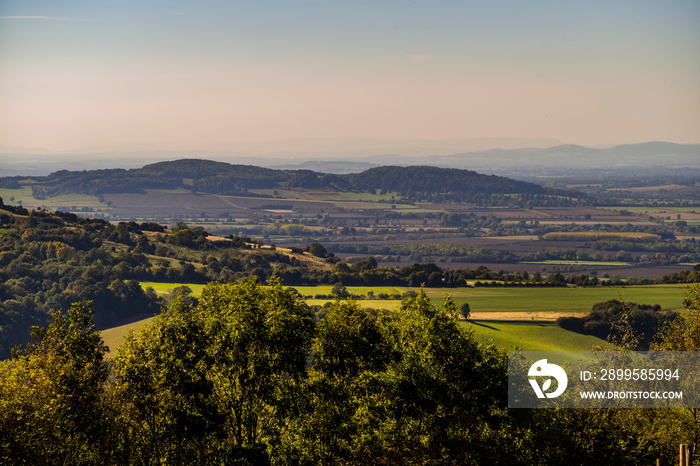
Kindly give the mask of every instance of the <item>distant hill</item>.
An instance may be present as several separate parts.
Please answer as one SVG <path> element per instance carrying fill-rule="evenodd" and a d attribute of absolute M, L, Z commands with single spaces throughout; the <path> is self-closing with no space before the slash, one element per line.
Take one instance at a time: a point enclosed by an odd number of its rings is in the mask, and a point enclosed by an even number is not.
<path fill-rule="evenodd" d="M 525 171 L 560 175 L 575 171 L 596 169 L 622 171 L 631 169 L 646 170 L 650 168 L 679 169 L 697 167 L 700 159 L 700 144 L 679 144 L 664 142 L 651 142 L 621 145 L 605 148 L 594 148 L 568 144 L 563 145 L 554 140 L 512 139 L 483 140 L 417 141 L 410 145 L 380 143 L 358 147 L 353 150 L 339 150 L 332 144 L 317 144 L 312 151 L 300 151 L 291 141 L 288 147 L 273 151 L 238 150 L 156 151 L 135 152 L 131 151 L 106 152 L 98 149 L 73 153 L 49 154 L 40 149 L 13 149 L 0 146 L 2 157 L 0 175 L 9 176 L 21 175 L 42 176 L 62 169 L 75 170 L 118 168 L 138 168 L 151 163 L 190 158 L 196 153 L 198 158 L 237 164 L 288 170 L 310 170 L 321 173 L 356 173 L 369 168 L 383 165 L 418 166 L 428 165 L 441 167 L 475 170 L 482 173 L 493 173 L 520 179 Z"/>
<path fill-rule="evenodd" d="M 85 194 L 94 195 L 124 193 L 144 193 L 149 189 L 186 189 L 196 192 L 224 195 L 247 193 L 255 189 L 300 188 L 363 192 L 399 192 L 406 196 L 410 194 L 439 195 L 448 200 L 462 199 L 464 195 L 501 195 L 505 194 L 556 195 L 562 194 L 535 184 L 492 175 L 484 175 L 470 170 L 417 166 L 402 167 L 394 166 L 377 167 L 353 174 L 327 174 L 304 170 L 278 170 L 247 165 L 235 165 L 207 160 L 191 159 L 182 159 L 173 161 L 153 163 L 138 169 L 120 169 L 77 171 L 62 170 L 43 177 L 34 177 L 32 185 L 34 197 L 40 199 L 65 194 Z M 0 179 L 0 185 L 9 185 L 18 181 L 21 177 Z"/>
<path fill-rule="evenodd" d="M 296 173 L 292 171 L 277 170 L 245 165 L 232 165 L 227 163 L 195 159 L 183 159 L 169 162 L 160 162 L 148 165 L 138 169 L 121 169 L 74 171 L 61 170 L 44 177 L 34 177 L 36 183 L 32 185 L 35 198 L 53 197 L 62 194 L 87 194 L 91 195 L 125 193 L 143 193 L 148 189 L 173 189 L 182 188 L 217 194 L 233 194 L 245 192 L 252 188 L 262 189 L 276 187 L 290 179 Z"/>
<path fill-rule="evenodd" d="M 351 185 L 356 189 L 366 191 L 381 189 L 388 191 L 404 192 L 408 191 L 425 192 L 452 192 L 501 194 L 510 193 L 519 193 L 544 194 L 548 190 L 536 184 L 512 180 L 508 178 L 491 175 L 485 175 L 469 170 L 442 168 L 427 166 L 411 166 L 407 167 L 385 166 L 370 169 L 360 173 L 348 176 Z"/>
<path fill-rule="evenodd" d="M 697 168 L 700 162 L 700 145 L 677 144 L 664 142 L 647 142 L 647 143 L 624 145 L 600 149 L 574 145 L 560 145 L 544 149 L 532 148 L 467 152 L 450 155 L 436 156 L 430 160 L 434 165 L 449 167 L 465 167 L 494 170 L 499 169 L 513 169 L 524 168 L 531 169 L 544 168 L 558 171 L 576 169 L 631 168 L 648 168 L 655 167 L 678 168 L 684 167 Z"/>

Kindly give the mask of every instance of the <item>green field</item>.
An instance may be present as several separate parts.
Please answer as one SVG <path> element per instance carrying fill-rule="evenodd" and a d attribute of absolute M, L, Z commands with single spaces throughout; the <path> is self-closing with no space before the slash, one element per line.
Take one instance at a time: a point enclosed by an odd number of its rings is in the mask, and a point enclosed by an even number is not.
<path fill-rule="evenodd" d="M 465 325 L 474 331 L 475 337 L 482 342 L 492 341 L 496 346 L 509 350 L 521 349 L 525 351 L 589 351 L 596 346 L 605 344 L 604 340 L 588 335 L 581 335 L 558 327 L 553 323 L 538 323 L 534 324 L 485 321 L 476 321 Z"/>
<path fill-rule="evenodd" d="M 527 351 L 589 351 L 594 347 L 604 344 L 604 341 L 592 336 L 579 334 L 559 328 L 553 323 L 541 323 L 501 322 L 484 320 L 480 321 L 461 322 L 461 325 L 468 327 L 473 331 L 476 339 L 484 343 L 491 342 L 500 348 L 507 350 L 521 349 Z M 148 325 L 153 321 L 153 317 L 101 331 L 103 339 L 110 350 L 106 357 L 111 358 L 129 333 L 137 330 L 143 326 Z M 399 306 L 398 301 L 361 301 L 362 306 L 378 308 L 393 304 L 395 308 Z"/>
<path fill-rule="evenodd" d="M 402 294 L 410 288 L 402 287 L 395 287 L 381 286 L 377 287 L 359 286 L 347 286 L 348 293 L 359 295 L 367 295 L 368 292 L 373 291 L 376 296 L 381 293 L 392 294 Z M 319 286 L 297 286 L 291 287 L 298 291 L 303 296 L 330 295 L 332 290 L 332 285 L 323 285 Z M 159 294 L 167 294 L 176 287 L 183 285 L 178 283 L 158 282 L 139 282 L 144 289 L 151 287 Z M 200 296 L 205 285 L 187 283 L 189 284 L 183 284 L 193 289 L 193 295 L 196 297 Z"/>
<path fill-rule="evenodd" d="M 346 289 L 350 294 L 361 295 L 366 295 L 370 292 L 374 292 L 375 296 L 384 293 L 389 295 L 394 294 L 402 294 L 409 289 L 405 287 L 375 286 L 377 287 L 363 286 L 347 286 Z M 293 286 L 302 296 L 313 296 L 318 294 L 331 295 L 332 285 L 322 285 L 320 286 Z"/>
<path fill-rule="evenodd" d="M 468 302 L 472 312 L 527 312 L 531 313 L 554 312 L 589 312 L 594 304 L 613 299 L 618 299 L 641 304 L 658 304 L 664 309 L 682 309 L 686 285 L 652 285 L 647 286 L 603 287 L 577 288 L 571 287 L 560 288 L 506 287 L 425 288 L 426 294 L 436 302 L 441 302 L 447 294 L 454 300 L 458 307 L 464 302 Z M 376 297 L 379 293 L 393 294 L 402 294 L 409 290 L 417 290 L 417 288 L 381 286 L 377 287 L 359 286 L 350 286 L 346 288 L 350 294 L 367 295 L 371 290 Z M 308 304 L 322 304 L 330 300 L 325 299 L 317 300 L 313 298 L 316 294 L 331 295 L 332 286 L 295 286 L 302 296 L 311 296 Z M 166 294 L 180 284 L 169 283 L 141 282 L 143 288 L 152 287 L 159 294 Z M 360 300 L 369 307 L 392 308 L 392 300 L 371 300 L 373 305 L 369 305 L 369 300 Z M 204 285 L 187 284 L 193 291 L 194 296 L 200 295 Z"/>
<path fill-rule="evenodd" d="M 649 213 L 649 212 L 658 214 L 665 213 L 695 213 L 700 210 L 696 207 L 681 207 L 659 206 L 626 206 L 622 208 L 613 206 L 601 206 L 600 209 L 618 211 L 622 209 L 635 213 Z"/>
<path fill-rule="evenodd" d="M 185 194 L 189 195 L 193 193 L 192 192 L 183 188 L 178 188 L 176 189 L 148 189 L 145 191 L 149 194 L 163 194 L 172 195 Z"/>
<path fill-rule="evenodd" d="M 402 303 L 398 300 L 390 300 L 368 299 L 364 299 L 356 301 L 363 307 L 374 309 L 395 310 L 399 309 Z M 323 305 L 329 301 L 328 299 L 305 299 L 306 303 L 311 306 L 314 305 Z"/>
<path fill-rule="evenodd" d="M 492 288 L 452 288 L 426 289 L 426 293 L 433 299 L 442 299 L 447 292 L 459 306 L 465 302 L 469 303 L 472 312 L 498 312 L 509 311 L 532 312 L 575 312 L 590 311 L 594 304 L 613 299 L 619 299 L 642 304 L 658 304 L 664 309 L 682 309 L 685 290 L 685 285 L 673 286 L 629 286 L 625 287 L 557 288 L 524 288 L 514 287 Z"/>
<path fill-rule="evenodd" d="M 21 201 L 22 206 L 29 208 L 44 206 L 50 209 L 54 209 L 60 207 L 89 207 L 94 208 L 105 209 L 108 207 L 103 204 L 94 196 L 82 194 L 65 194 L 45 199 L 35 199 L 32 194 L 31 186 L 26 185 L 19 189 L 0 189 L 0 196 L 6 204 L 17 204 Z"/>
<path fill-rule="evenodd" d="M 604 342 L 591 336 L 577 334 L 557 327 L 553 322 L 541 322 L 548 312 L 554 315 L 589 312 L 594 304 L 612 299 L 620 299 L 645 304 L 659 304 L 665 309 L 682 309 L 686 285 L 656 285 L 646 286 L 576 288 L 523 288 L 515 287 L 493 288 L 427 288 L 426 293 L 437 305 L 449 294 L 458 306 L 467 301 L 473 313 L 491 313 L 490 318 L 462 323 L 471 327 L 477 339 L 484 342 L 490 340 L 498 346 L 510 350 L 514 349 L 552 351 L 559 350 L 586 351 Z M 112 353 L 129 332 L 151 322 L 150 318 L 144 320 L 106 330 L 101 333 Z M 376 296 L 381 293 L 392 294 L 401 294 L 413 288 L 401 287 L 375 287 L 351 286 L 346 288 L 352 294 L 365 295 L 372 290 Z M 400 300 L 363 299 L 358 301 L 363 307 L 391 310 L 400 308 Z M 294 286 L 303 296 L 330 295 L 332 286 Z M 141 282 L 142 288 L 152 287 L 158 294 L 165 295 L 180 284 L 170 283 Z M 192 289 L 195 296 L 200 296 L 205 285 L 187 284 Z M 306 298 L 308 305 L 323 305 L 328 299 Z"/>
<path fill-rule="evenodd" d="M 109 350 L 107 354 L 107 358 L 113 358 L 117 348 L 122 344 L 129 333 L 134 332 L 146 325 L 150 325 L 154 318 L 152 317 L 104 330 L 100 332 L 105 343 L 108 346 Z"/>
<path fill-rule="evenodd" d="M 205 285 L 197 284 L 181 284 L 175 283 L 153 282 L 140 282 L 140 284 L 144 290 L 147 288 L 153 288 L 158 295 L 165 295 L 171 292 L 175 288 L 179 286 L 185 285 L 192 289 L 194 297 L 198 297 L 200 296 Z"/>

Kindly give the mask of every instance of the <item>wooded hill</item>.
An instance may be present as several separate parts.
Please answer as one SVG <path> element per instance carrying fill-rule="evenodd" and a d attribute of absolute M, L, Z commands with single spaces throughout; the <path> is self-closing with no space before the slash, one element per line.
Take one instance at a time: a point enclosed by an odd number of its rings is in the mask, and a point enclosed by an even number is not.
<path fill-rule="evenodd" d="M 96 324 L 105 327 L 158 312 L 162 300 L 151 290 L 143 290 L 137 280 L 150 280 L 186 283 L 205 283 L 213 280 L 234 281 L 256 275 L 263 279 L 275 273 L 292 275 L 298 277 L 313 276 L 331 268 L 329 264 L 312 255 L 284 253 L 271 249 L 262 249 L 248 238 L 233 237 L 212 241 L 201 227 L 190 228 L 180 223 L 169 229 L 157 224 L 132 222 L 113 225 L 103 219 L 85 219 L 69 213 L 40 210 L 29 211 L 23 207 L 4 205 L 0 197 L 0 359 L 8 357 L 13 346 L 28 342 L 30 327 L 45 325 L 53 311 L 67 308 L 74 302 L 94 301 Z"/>
<path fill-rule="evenodd" d="M 539 196 L 551 200 L 563 197 L 578 198 L 585 196 L 575 192 L 545 188 L 536 184 L 492 175 L 485 175 L 469 170 L 416 166 L 407 167 L 387 166 L 373 168 L 360 173 L 340 175 L 319 173 L 307 170 L 277 170 L 245 165 L 236 165 L 220 162 L 192 159 L 184 159 L 152 164 L 139 169 L 118 169 L 79 171 L 58 171 L 44 177 L 33 177 L 32 189 L 34 197 L 40 199 L 71 193 L 95 195 L 121 193 L 144 193 L 149 189 L 174 189 L 183 188 L 196 192 L 223 195 L 250 194 L 251 189 L 301 188 L 364 192 L 396 192 L 407 198 L 412 198 L 439 195 L 442 200 L 458 202 L 468 200 L 474 200 L 474 196 L 503 195 Z M 18 187 L 22 177 L 0 178 L 0 186 L 7 188 Z"/>

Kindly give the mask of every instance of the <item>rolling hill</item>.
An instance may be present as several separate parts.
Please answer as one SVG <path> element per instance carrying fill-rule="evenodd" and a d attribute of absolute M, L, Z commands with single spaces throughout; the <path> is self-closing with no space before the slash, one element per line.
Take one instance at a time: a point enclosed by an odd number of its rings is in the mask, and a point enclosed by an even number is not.
<path fill-rule="evenodd" d="M 402 167 L 396 166 L 385 166 L 372 168 L 359 173 L 341 175 L 320 173 L 307 170 L 278 170 L 247 165 L 237 165 L 200 159 L 183 159 L 174 161 L 153 163 L 138 169 L 115 169 L 80 171 L 61 170 L 44 177 L 33 177 L 31 185 L 34 197 L 39 200 L 64 194 L 81 194 L 94 195 L 124 193 L 145 193 L 147 189 L 186 189 L 195 192 L 223 195 L 233 195 L 247 193 L 253 189 L 304 188 L 362 192 L 388 191 L 392 192 L 438 194 L 448 198 L 455 193 L 459 199 L 461 194 L 521 194 L 562 195 L 562 192 L 548 189 L 535 184 L 492 175 L 484 175 L 470 170 L 417 166 Z M 19 184 L 23 177 L 0 178 L 0 185 L 10 186 Z"/>

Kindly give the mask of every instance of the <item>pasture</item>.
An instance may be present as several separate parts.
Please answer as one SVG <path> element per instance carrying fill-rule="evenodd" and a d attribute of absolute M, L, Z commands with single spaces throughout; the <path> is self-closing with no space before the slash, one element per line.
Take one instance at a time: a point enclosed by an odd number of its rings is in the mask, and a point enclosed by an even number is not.
<path fill-rule="evenodd" d="M 526 351 L 591 351 L 594 347 L 606 344 L 603 340 L 589 335 L 581 335 L 561 328 L 552 323 L 524 323 L 481 321 L 463 323 L 473 331 L 476 339 L 484 343 L 491 342 L 498 347 L 509 351 L 519 349 Z"/>
<path fill-rule="evenodd" d="M 472 330 L 477 340 L 484 343 L 491 342 L 500 348 L 507 350 L 521 349 L 531 351 L 587 351 L 597 346 L 604 344 L 603 340 L 591 336 L 578 334 L 558 327 L 551 321 L 537 321 L 523 322 L 523 315 L 536 315 L 537 313 L 520 312 L 521 316 L 516 317 L 519 322 L 490 319 L 486 316 L 477 320 L 461 321 L 462 325 Z M 108 354 L 109 358 L 113 357 L 116 351 L 130 332 L 134 332 L 153 321 L 153 317 L 101 331 L 102 336 L 110 350 Z M 395 300 L 358 300 L 362 306 L 371 308 L 398 309 L 401 301 Z M 308 304 L 322 304 L 328 300 L 309 299 Z M 194 285 L 195 295 L 201 293 L 201 285 Z M 493 317 L 498 319 L 503 317 L 502 313 L 493 313 Z M 169 288 L 159 287 L 160 292 L 167 293 Z M 517 312 L 505 313 L 512 318 Z"/>
<path fill-rule="evenodd" d="M 588 288 L 520 288 L 516 287 L 500 288 L 428 288 L 425 293 L 438 305 L 448 294 L 458 306 L 468 301 L 472 312 L 472 319 L 460 323 L 471 329 L 477 339 L 483 342 L 492 341 L 496 346 L 508 350 L 519 349 L 533 351 L 586 351 L 605 342 L 592 336 L 582 335 L 559 328 L 553 321 L 561 315 L 581 315 L 590 311 L 593 304 L 612 299 L 621 299 L 642 304 L 659 304 L 664 309 L 682 309 L 685 285 L 659 285 L 653 286 L 602 287 Z M 153 318 L 146 319 L 104 330 L 100 333 L 110 349 L 109 357 L 113 357 L 115 351 L 129 333 L 151 323 Z M 330 295 L 332 286 L 300 286 L 295 288 L 304 296 L 308 305 L 321 305 L 333 300 L 308 298 L 317 295 Z M 417 289 L 404 287 L 350 287 L 346 289 L 353 295 L 367 296 L 370 291 L 376 296 L 382 293 L 394 295 Z M 400 308 L 400 299 L 359 299 L 357 303 L 366 308 L 395 310 Z M 172 283 L 140 282 L 143 288 L 151 287 L 162 297 L 181 284 Z M 204 286 L 199 284 L 184 284 L 192 288 L 194 297 L 200 296 Z"/>
<path fill-rule="evenodd" d="M 469 303 L 472 312 L 497 312 L 512 311 L 535 313 L 555 312 L 560 313 L 577 313 L 590 311 L 595 303 L 616 299 L 643 304 L 658 304 L 664 309 L 682 309 L 685 285 L 674 286 L 637 286 L 577 288 L 573 287 L 553 288 L 506 287 L 448 288 L 438 288 L 426 289 L 427 295 L 434 300 L 444 298 L 444 294 L 449 294 L 458 306 L 465 302 Z"/>
<path fill-rule="evenodd" d="M 161 297 L 166 295 L 173 291 L 174 288 L 185 285 L 192 289 L 193 293 L 192 292 L 193 296 L 198 297 L 200 296 L 205 285 L 199 284 L 193 284 L 189 283 L 181 284 L 177 283 L 161 282 L 140 282 L 141 286 L 144 290 L 148 288 L 153 288 L 157 295 L 161 296 Z"/>
<path fill-rule="evenodd" d="M 4 189 L 0 188 L 0 196 L 6 204 L 16 205 L 20 204 L 27 208 L 33 208 L 44 207 L 50 210 L 65 208 L 80 210 L 84 208 L 89 208 L 95 210 L 106 210 L 108 206 L 100 202 L 96 196 L 81 194 L 65 194 L 44 199 L 34 199 L 30 185 L 26 185 L 19 189 Z"/>
<path fill-rule="evenodd" d="M 650 285 L 645 286 L 593 287 L 587 288 L 565 287 L 497 287 L 425 288 L 426 293 L 434 302 L 439 303 L 447 296 L 451 297 L 459 307 L 465 302 L 469 303 L 472 312 L 481 315 L 487 313 L 517 315 L 523 318 L 499 320 L 555 320 L 547 313 L 554 313 L 558 316 L 584 313 L 590 311 L 594 304 L 614 299 L 644 304 L 658 304 L 665 310 L 676 310 L 682 308 L 686 285 Z M 364 296 L 371 299 L 359 299 L 360 303 L 367 307 L 391 309 L 398 305 L 399 300 L 377 299 L 380 294 L 401 295 L 410 290 L 417 291 L 419 288 L 380 286 L 347 286 L 347 291 L 352 295 Z M 332 285 L 292 287 L 305 297 L 309 305 L 321 305 L 332 299 L 315 299 L 316 295 L 331 295 Z M 143 288 L 151 287 L 160 295 L 165 295 L 181 284 L 173 283 L 140 282 Z M 195 297 L 200 295 L 204 285 L 196 284 L 185 284 L 192 289 Z"/>
<path fill-rule="evenodd" d="M 102 337 L 109 350 L 106 356 L 110 359 L 114 357 L 117 349 L 124 342 L 126 337 L 132 332 L 137 332 L 139 329 L 152 323 L 154 317 L 150 317 L 145 319 L 100 331 Z"/>

